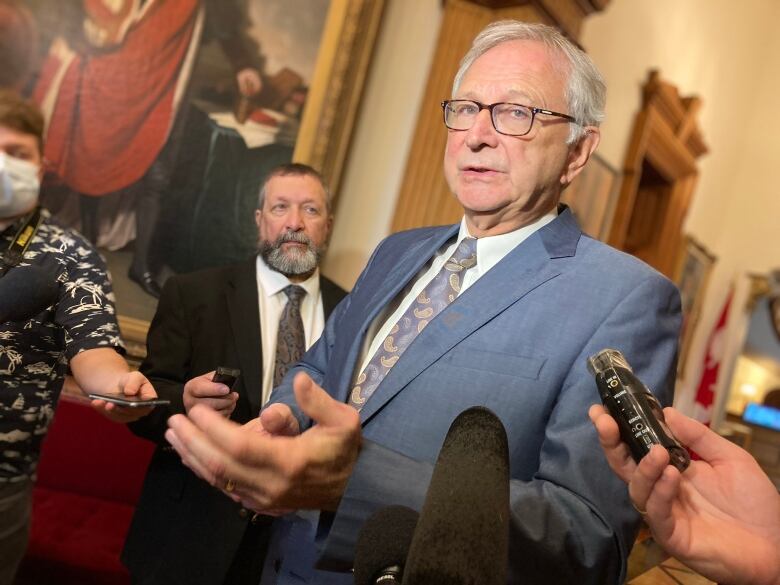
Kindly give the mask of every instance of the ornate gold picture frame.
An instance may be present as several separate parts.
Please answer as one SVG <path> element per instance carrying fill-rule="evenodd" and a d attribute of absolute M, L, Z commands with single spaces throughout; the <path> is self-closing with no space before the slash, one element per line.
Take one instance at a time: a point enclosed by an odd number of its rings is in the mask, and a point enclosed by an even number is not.
<path fill-rule="evenodd" d="M 142 358 L 145 352 L 145 338 L 160 288 L 169 275 L 242 260 L 254 253 L 257 235 L 253 217 L 258 185 L 271 167 L 289 161 L 308 163 L 321 171 L 336 193 L 386 0 L 67 0 L 21 0 L 15 4 L 26 27 L 12 51 L 26 57 L 23 69 L 8 83 L 39 104 L 46 115 L 45 151 L 49 164 L 40 199 L 64 225 L 80 230 L 104 254 L 113 279 L 120 327 L 131 357 Z M 132 151 L 113 174 L 101 171 Z M 242 83 L 256 84 L 247 94 Z M 149 192 L 158 191 L 150 203 Z"/>

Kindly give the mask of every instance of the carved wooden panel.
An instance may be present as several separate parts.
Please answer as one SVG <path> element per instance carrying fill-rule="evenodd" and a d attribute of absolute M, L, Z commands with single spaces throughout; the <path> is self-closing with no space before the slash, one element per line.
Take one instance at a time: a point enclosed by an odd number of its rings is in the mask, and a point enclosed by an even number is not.
<path fill-rule="evenodd" d="M 689 206 L 698 175 L 696 160 L 708 151 L 696 122 L 701 103 L 697 97 L 680 98 L 675 86 L 661 80 L 658 71 L 651 71 L 643 88 L 643 107 L 637 115 L 625 159 L 619 197 L 608 242 L 612 245 L 639 257 L 669 277 L 674 278 L 683 242 L 682 225 Z"/>

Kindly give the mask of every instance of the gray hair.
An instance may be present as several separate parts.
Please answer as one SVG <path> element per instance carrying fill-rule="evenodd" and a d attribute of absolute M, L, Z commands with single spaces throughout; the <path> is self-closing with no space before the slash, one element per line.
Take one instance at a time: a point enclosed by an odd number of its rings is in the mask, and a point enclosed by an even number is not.
<path fill-rule="evenodd" d="M 330 216 L 331 210 L 331 196 L 330 189 L 320 172 L 307 164 L 299 163 L 286 163 L 273 168 L 265 177 L 260 187 L 258 198 L 258 209 L 262 210 L 265 201 L 267 185 L 273 177 L 284 176 L 308 176 L 318 181 L 324 190 L 326 207 L 327 212 Z"/>
<path fill-rule="evenodd" d="M 453 95 L 455 95 L 466 72 L 476 59 L 492 48 L 505 42 L 520 40 L 537 41 L 560 54 L 568 61 L 569 67 L 565 97 L 570 113 L 579 123 L 570 123 L 567 144 L 574 144 L 585 132 L 584 126 L 599 126 L 604 118 L 604 110 L 606 98 L 606 87 L 603 77 L 589 56 L 562 35 L 560 31 L 547 25 L 510 20 L 505 20 L 492 23 L 482 30 L 474 40 L 471 48 L 462 60 L 453 84 Z"/>

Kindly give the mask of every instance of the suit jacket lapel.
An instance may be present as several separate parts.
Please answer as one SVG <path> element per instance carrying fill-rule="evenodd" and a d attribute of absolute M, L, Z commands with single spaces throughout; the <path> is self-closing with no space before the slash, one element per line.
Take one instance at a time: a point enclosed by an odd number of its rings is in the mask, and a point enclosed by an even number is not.
<path fill-rule="evenodd" d="M 431 259 L 438 249 L 459 232 L 459 225 L 457 224 L 433 232 L 427 236 L 409 246 L 400 256 L 390 256 L 386 257 L 387 267 L 378 266 L 375 274 L 379 281 L 374 286 L 375 293 L 365 305 L 371 308 L 365 323 L 366 328 L 371 324 L 378 313 L 394 300 L 397 295 L 408 285 L 411 280 Z"/>
<path fill-rule="evenodd" d="M 240 266 L 226 284 L 226 298 L 233 338 L 241 369 L 241 374 L 253 417 L 258 415 L 262 394 L 262 383 L 261 372 L 262 356 L 260 330 L 259 305 L 256 276 L 256 267 L 254 258 L 249 262 Z"/>
<path fill-rule="evenodd" d="M 569 211 L 565 211 L 558 219 L 544 227 L 513 250 L 432 321 L 419 335 L 383 381 L 361 411 L 361 420 L 364 424 L 386 403 L 424 370 L 464 339 L 534 289 L 560 274 L 560 268 L 554 263 L 555 258 L 573 256 L 581 233 Z"/>
<path fill-rule="evenodd" d="M 438 249 L 454 235 L 458 233 L 458 224 L 434 230 L 395 254 L 385 254 L 382 260 L 373 261 L 367 274 L 368 280 L 360 285 L 357 295 L 353 289 L 351 305 L 349 311 L 351 315 L 359 316 L 362 320 L 344 334 L 354 337 L 344 363 L 359 367 L 360 352 L 364 343 L 366 332 L 381 311 L 385 309 L 408 284 L 411 279 L 427 264 Z M 346 368 L 339 373 L 336 396 L 340 401 L 345 401 L 351 388 L 353 371 Z"/>

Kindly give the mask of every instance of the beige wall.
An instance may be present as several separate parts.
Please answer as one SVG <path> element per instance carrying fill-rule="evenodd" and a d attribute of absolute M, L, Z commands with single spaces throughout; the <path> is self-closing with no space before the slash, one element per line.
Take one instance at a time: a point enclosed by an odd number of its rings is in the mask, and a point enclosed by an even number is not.
<path fill-rule="evenodd" d="M 769 0 L 613 0 L 606 11 L 587 20 L 581 41 L 608 80 L 607 116 L 600 153 L 611 163 L 620 168 L 634 115 L 639 106 L 641 86 L 651 68 L 659 69 L 664 79 L 676 84 L 683 95 L 696 94 L 704 100 L 700 121 L 710 153 L 701 160 L 701 175 L 685 228 L 719 257 L 691 352 L 693 363 L 699 363 L 708 334 L 734 277 L 749 270 L 761 272 L 780 265 L 780 198 L 775 193 L 772 170 L 780 164 L 780 118 L 774 113 L 780 89 L 780 38 L 772 32 L 780 15 L 780 2 Z M 427 74 L 441 17 L 440 0 L 390 0 L 344 180 L 331 249 L 324 272 L 346 287 L 351 286 L 377 243 L 387 235 L 406 158 Z M 699 369 L 691 366 L 683 393 L 695 383 Z M 741 343 L 740 324 L 734 323 L 733 345 Z"/>
<path fill-rule="evenodd" d="M 374 248 L 388 234 L 412 136 L 434 49 L 442 13 L 439 0 L 388 0 L 385 14 L 353 141 L 337 206 L 333 235 L 323 272 L 340 285 L 351 288 Z"/>
<path fill-rule="evenodd" d="M 753 164 L 752 157 L 769 145 L 750 131 L 755 121 L 755 108 L 772 107 L 771 97 L 764 88 L 767 75 L 780 64 L 780 55 L 768 49 L 767 42 L 775 36 L 772 30 L 780 13 L 780 4 L 774 0 L 751 0 L 737 4 L 729 0 L 654 0 L 650 3 L 631 0 L 613 0 L 606 12 L 592 17 L 585 25 L 582 42 L 606 77 L 608 85 L 608 119 L 605 125 L 601 152 L 611 163 L 620 166 L 626 146 L 633 117 L 639 105 L 640 89 L 649 69 L 658 68 L 665 79 L 678 86 L 683 95 L 694 94 L 703 98 L 704 105 L 700 118 L 705 138 L 712 152 L 701 161 L 700 181 L 686 227 L 709 247 L 716 249 L 728 230 L 724 230 L 727 224 L 745 215 L 738 204 L 745 199 L 733 197 L 744 179 L 737 171 Z"/>

